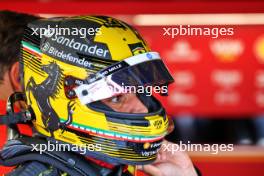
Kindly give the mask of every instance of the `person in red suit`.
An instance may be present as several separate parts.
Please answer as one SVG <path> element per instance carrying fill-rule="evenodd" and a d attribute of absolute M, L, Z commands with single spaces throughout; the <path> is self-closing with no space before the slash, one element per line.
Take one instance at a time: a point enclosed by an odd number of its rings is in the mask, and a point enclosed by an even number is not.
<path fill-rule="evenodd" d="M 30 142 L 37 144 L 43 144 L 44 140 L 40 134 L 36 134 L 30 138 L 23 136 L 8 141 L 1 153 L 1 162 L 4 165 L 16 165 L 17 167 L 7 175 L 13 176 L 24 175 L 28 176 L 32 175 L 76 175 L 72 173 L 80 173 L 77 175 L 89 175 L 93 176 L 97 175 L 108 176 L 112 175 L 120 176 L 122 175 L 127 176 L 132 174 L 136 176 L 146 175 L 138 172 L 130 172 L 128 168 L 131 162 L 133 166 L 138 165 L 140 169 L 152 176 L 170 176 L 174 175 L 189 176 L 196 176 L 197 174 L 193 165 L 189 157 L 185 153 L 166 150 L 162 148 L 172 144 L 164 140 L 163 142 L 159 139 L 154 139 L 158 141 L 151 146 L 147 146 L 143 149 L 142 143 L 134 143 L 131 148 L 131 142 L 126 142 L 128 149 L 134 149 L 139 154 L 138 150 L 152 150 L 156 152 L 157 156 L 155 161 L 150 157 L 145 157 L 146 160 L 153 160 L 151 164 L 140 166 L 144 163 L 136 160 L 134 162 L 129 160 L 130 153 L 128 153 L 128 160 L 125 160 L 126 156 L 122 153 L 113 157 L 106 155 L 101 155 L 93 158 L 89 155 L 85 156 L 70 152 L 63 152 L 55 151 L 46 155 L 42 155 L 34 152 L 31 148 Z M 111 111 L 114 114 L 122 113 L 127 115 L 142 116 L 144 115 L 158 113 L 162 119 L 167 118 L 163 113 L 161 106 L 155 98 L 151 99 L 144 95 L 140 98 L 134 94 L 127 93 L 120 95 L 102 99 L 102 101 L 98 101 L 93 104 L 94 108 L 101 108 L 101 110 Z M 23 122 L 31 121 L 36 117 L 32 108 L 28 108 L 26 111 L 22 110 L 18 113 L 6 114 L 1 121 L 7 124 L 16 124 L 13 119 L 19 119 Z M 7 77 L 5 87 L 11 88 L 11 93 L 20 89 L 18 67 L 15 62 L 11 67 L 10 72 Z M 111 26 L 111 30 L 115 30 L 115 27 L 119 27 L 124 31 L 130 30 L 132 33 L 126 33 L 128 39 L 131 35 L 141 41 L 141 37 L 130 27 L 124 27 L 123 23 L 109 17 L 109 23 L 104 24 L 105 28 Z M 55 71 L 50 73 L 58 78 L 55 73 L 60 74 L 62 70 L 57 70 L 58 66 L 55 62 L 50 62 L 50 67 L 40 67 L 44 71 Z M 145 64 L 147 59 L 158 61 L 161 63 L 160 59 L 154 57 L 158 55 L 151 52 L 140 55 L 141 61 Z M 75 109 L 74 104 L 68 103 L 69 113 L 70 119 Z M 34 39 L 25 34 L 22 44 L 26 44 L 25 40 L 36 42 Z M 21 82 L 28 84 L 25 88 L 26 91 L 32 88 L 31 85 L 26 83 L 24 76 Z M 82 24 L 86 24 L 88 28 L 93 24 L 83 20 L 79 20 Z M 58 127 L 69 132 L 69 129 L 61 123 Z M 91 17 L 91 22 L 95 18 L 101 21 L 107 17 Z M 23 58 L 30 58 L 33 63 L 36 57 L 29 57 L 23 53 Z M 12 100 L 8 102 L 8 113 L 11 108 Z M 20 93 L 10 95 L 15 99 L 12 95 L 18 95 L 15 97 L 25 97 Z M 73 18 L 72 23 L 66 23 L 71 25 L 76 24 L 77 20 Z M 48 88 L 38 95 L 42 97 L 45 91 L 52 90 Z M 22 67 L 21 74 L 26 74 L 25 67 Z M 121 140 L 116 142 L 119 146 L 125 143 Z M 56 116 L 55 111 L 44 111 L 52 114 Z M 159 152 L 154 145 L 162 146 Z M 44 48 L 46 43 L 37 42 Z M 71 83 L 66 80 L 65 87 Z M 36 22 L 46 22 L 50 19 Z M 166 126 L 163 130 L 169 131 Z M 27 97 L 30 102 L 32 97 Z M 35 67 L 29 64 L 31 69 Z M 51 135 L 52 141 L 55 136 Z M 123 43 L 127 40 L 123 38 Z M 151 62 L 154 66 L 156 62 Z M 44 105 L 44 110 L 48 107 Z M 53 120 L 52 125 L 56 125 Z M 54 18 L 55 21 L 60 20 Z M 130 56 L 134 58 L 139 58 L 137 57 Z M 39 103 L 42 105 L 43 101 Z M 129 118 L 134 121 L 135 119 Z M 68 68 L 72 67 L 68 65 Z M 53 83 L 48 81 L 47 83 Z M 20 99 L 25 100 L 26 98 Z"/>
<path fill-rule="evenodd" d="M 5 114 L 6 108 L 6 101 L 9 95 L 15 91 L 19 91 L 21 89 L 20 85 L 19 76 L 19 67 L 18 60 L 19 58 L 20 44 L 26 24 L 34 20 L 38 19 L 38 17 L 32 15 L 21 13 L 14 12 L 4 10 L 6 11 L 0 11 L 0 114 Z M 6 141 L 7 137 L 7 129 L 5 125 L 0 125 L 0 148 L 1 150 Z M 9 168 L 0 166 L 0 175 L 2 175 L 11 169 Z"/>

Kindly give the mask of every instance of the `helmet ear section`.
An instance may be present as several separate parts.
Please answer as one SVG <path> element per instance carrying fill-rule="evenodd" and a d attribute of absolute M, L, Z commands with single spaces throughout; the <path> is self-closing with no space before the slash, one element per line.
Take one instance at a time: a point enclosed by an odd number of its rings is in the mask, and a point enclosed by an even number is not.
<path fill-rule="evenodd" d="M 20 92 L 16 92 L 14 93 L 8 98 L 6 110 L 8 115 L 14 114 L 18 114 L 20 113 L 15 113 L 14 108 L 14 104 L 17 102 L 21 102 L 21 101 L 26 103 L 26 97 L 24 93 Z M 33 120 L 35 117 L 35 115 L 33 109 L 32 110 L 31 106 L 25 105 L 27 106 L 25 110 L 21 111 L 24 113 L 22 113 L 24 117 L 22 120 L 25 122 Z"/>
<path fill-rule="evenodd" d="M 7 103 L 6 109 L 7 113 L 6 115 L 1 116 L 0 124 L 4 124 L 8 126 L 8 140 L 10 140 L 15 139 L 21 135 L 21 133 L 20 133 L 17 125 L 15 124 L 26 123 L 27 123 L 35 119 L 35 115 L 32 108 L 26 105 L 27 106 L 26 109 L 19 112 L 15 112 L 14 107 L 15 103 L 17 102 L 21 103 L 21 101 L 24 102 L 26 102 L 26 97 L 24 93 L 20 92 L 15 92 L 8 98 Z"/>
<path fill-rule="evenodd" d="M 25 109 L 25 114 L 27 119 L 32 120 L 36 119 L 35 118 L 35 114 L 31 106 L 30 105 L 26 111 Z"/>

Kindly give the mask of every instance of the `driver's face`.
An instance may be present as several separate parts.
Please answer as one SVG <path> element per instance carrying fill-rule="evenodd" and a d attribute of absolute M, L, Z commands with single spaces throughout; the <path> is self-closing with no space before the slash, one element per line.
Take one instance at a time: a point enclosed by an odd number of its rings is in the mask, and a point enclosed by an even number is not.
<path fill-rule="evenodd" d="M 103 100 L 101 100 L 102 102 L 117 112 L 132 113 L 147 113 L 148 111 L 147 107 L 140 101 L 136 95 L 137 94 L 130 93 L 128 94 L 123 94 L 110 98 Z"/>

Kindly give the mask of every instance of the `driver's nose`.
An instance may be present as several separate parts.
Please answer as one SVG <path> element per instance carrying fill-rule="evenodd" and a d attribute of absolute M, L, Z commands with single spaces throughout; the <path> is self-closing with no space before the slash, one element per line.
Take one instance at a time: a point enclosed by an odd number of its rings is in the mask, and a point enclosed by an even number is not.
<path fill-rule="evenodd" d="M 127 102 L 125 103 L 127 104 L 124 104 L 123 110 L 127 112 L 128 113 L 147 113 L 148 111 L 148 110 L 144 104 L 140 101 L 136 95 L 132 96 L 131 96 Z"/>

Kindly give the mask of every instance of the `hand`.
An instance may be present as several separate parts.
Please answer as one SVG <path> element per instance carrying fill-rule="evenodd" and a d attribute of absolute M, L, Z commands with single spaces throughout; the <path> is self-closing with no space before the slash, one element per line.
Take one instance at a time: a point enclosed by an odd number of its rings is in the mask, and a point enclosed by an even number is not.
<path fill-rule="evenodd" d="M 152 176 L 197 176 L 197 174 L 191 161 L 189 157 L 186 152 L 168 150 L 172 148 L 172 145 L 178 145 L 167 141 L 164 141 L 160 150 L 159 150 L 157 158 L 155 162 L 151 164 L 142 166 L 139 166 L 139 169 L 144 171 L 144 172 L 149 174 Z M 165 149 L 164 145 L 169 145 L 171 146 Z"/>

